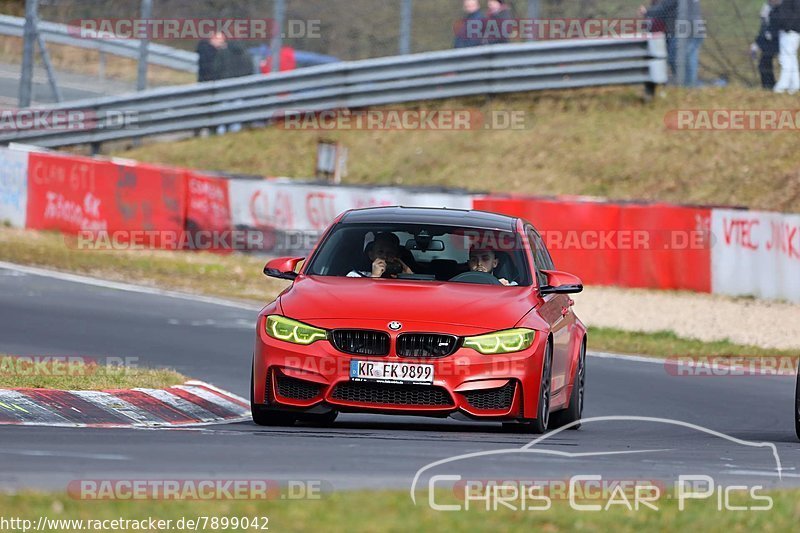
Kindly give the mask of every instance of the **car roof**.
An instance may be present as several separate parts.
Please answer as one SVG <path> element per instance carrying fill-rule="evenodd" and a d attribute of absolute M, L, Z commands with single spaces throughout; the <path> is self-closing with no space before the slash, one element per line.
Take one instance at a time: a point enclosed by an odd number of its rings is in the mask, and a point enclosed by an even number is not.
<path fill-rule="evenodd" d="M 376 207 L 352 210 L 345 213 L 340 222 L 346 224 L 385 224 L 390 223 L 444 225 L 465 227 L 481 229 L 492 229 L 512 232 L 516 230 L 517 219 L 514 217 L 481 211 L 444 208 L 397 207 Z"/>

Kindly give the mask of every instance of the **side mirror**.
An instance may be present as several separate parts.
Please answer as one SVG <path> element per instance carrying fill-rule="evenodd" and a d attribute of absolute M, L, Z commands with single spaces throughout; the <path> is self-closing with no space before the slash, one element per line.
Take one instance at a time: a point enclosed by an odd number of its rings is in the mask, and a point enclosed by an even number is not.
<path fill-rule="evenodd" d="M 576 294 L 583 291 L 583 285 L 581 280 L 576 276 L 565 272 L 549 270 L 544 270 L 541 272 L 547 276 L 547 284 L 543 286 L 539 289 L 541 295 L 556 294 Z"/>
<path fill-rule="evenodd" d="M 299 276 L 295 270 L 299 263 L 305 260 L 305 258 L 300 258 L 284 257 L 273 259 L 267 263 L 264 269 L 264 274 L 267 276 L 280 279 L 293 280 Z"/>

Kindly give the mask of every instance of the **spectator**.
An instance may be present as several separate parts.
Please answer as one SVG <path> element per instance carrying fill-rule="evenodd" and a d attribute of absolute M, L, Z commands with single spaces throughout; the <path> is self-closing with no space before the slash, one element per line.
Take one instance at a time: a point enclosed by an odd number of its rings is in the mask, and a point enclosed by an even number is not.
<path fill-rule="evenodd" d="M 455 48 L 462 48 L 483 45 L 484 27 L 484 21 L 480 6 L 479 0 L 464 0 L 463 4 L 464 16 L 456 26 L 456 35 L 454 45 Z"/>
<path fill-rule="evenodd" d="M 511 11 L 505 0 L 488 0 L 488 7 L 489 15 L 486 27 L 486 44 L 502 44 L 510 42 L 513 35 L 510 34 L 512 30 L 511 25 L 505 22 L 512 19 Z"/>
<path fill-rule="evenodd" d="M 295 51 L 292 47 L 284 46 L 281 49 L 279 63 L 279 72 L 295 70 L 297 66 Z M 272 72 L 272 56 L 271 53 L 260 63 L 260 70 L 262 74 L 268 74 Z"/>
<path fill-rule="evenodd" d="M 198 73 L 198 81 L 213 81 L 250 75 L 254 74 L 254 67 L 251 57 L 243 45 L 234 41 L 228 41 L 224 33 L 218 31 L 207 41 L 202 41 L 198 47 L 199 60 Z M 242 123 L 234 123 L 229 125 L 219 125 L 216 129 L 217 135 L 222 135 L 228 132 L 237 132 L 242 130 Z M 230 102 L 226 101 L 221 104 L 226 107 L 240 102 Z"/>
<path fill-rule="evenodd" d="M 661 0 L 648 8 L 644 6 L 640 6 L 640 15 L 653 20 L 653 26 L 662 26 L 666 32 L 668 62 L 673 75 L 678 75 L 678 39 L 685 39 L 685 60 L 684 85 L 691 87 L 696 86 L 698 82 L 699 54 L 704 38 L 705 24 L 700 3 L 700 0 L 687 0 L 687 17 L 685 21 L 678 21 L 679 0 Z"/>
<path fill-rule="evenodd" d="M 221 63 L 218 58 L 227 47 L 227 39 L 223 32 L 217 32 L 208 40 L 202 40 L 199 44 L 197 49 L 198 57 L 198 82 L 215 81 L 221 79 L 221 74 L 219 67 Z"/>
<path fill-rule="evenodd" d="M 760 50 L 761 55 L 759 63 L 759 71 L 763 89 L 772 90 L 776 83 L 774 68 L 774 57 L 778 54 L 779 50 L 776 9 L 780 4 L 782 0 L 768 0 L 762 7 L 760 14 L 761 24 L 759 33 L 751 47 L 751 51 L 754 59 Z"/>
<path fill-rule="evenodd" d="M 800 0 L 783 0 L 780 6 L 775 10 L 776 24 L 779 31 L 779 60 L 781 68 L 781 74 L 773 90 L 777 93 L 784 93 L 795 94 L 800 88 L 800 70 L 798 66 L 798 47 L 800 47 Z"/>

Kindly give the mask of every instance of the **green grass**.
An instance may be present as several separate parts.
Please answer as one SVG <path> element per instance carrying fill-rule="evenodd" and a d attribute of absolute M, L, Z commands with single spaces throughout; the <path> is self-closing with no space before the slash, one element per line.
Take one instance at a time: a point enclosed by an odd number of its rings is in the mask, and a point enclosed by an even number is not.
<path fill-rule="evenodd" d="M 82 360 L 76 357 L 61 357 L 49 359 L 43 356 L 39 357 L 23 356 L 0 356 L 0 389 L 19 388 L 36 388 L 62 390 L 97 390 L 128 389 L 137 387 L 158 389 L 185 383 L 188 378 L 173 370 L 140 368 L 132 365 L 114 365 L 101 362 Z"/>
<path fill-rule="evenodd" d="M 783 356 L 796 357 L 800 356 L 797 351 L 786 351 L 767 349 L 751 346 L 736 344 L 727 340 L 710 342 L 683 338 L 670 331 L 663 331 L 651 333 L 626 331 L 610 328 L 601 328 L 589 327 L 589 350 L 627 354 L 643 354 L 659 357 L 689 356 L 714 357 L 734 356 L 741 357 Z"/>
<path fill-rule="evenodd" d="M 557 92 L 544 92 L 488 98 L 471 98 L 395 106 L 412 109 L 476 109 L 484 113 L 519 112 L 525 117 L 525 129 L 450 131 L 370 131 L 344 130 L 326 131 L 324 136 L 343 143 L 349 150 L 347 184 L 413 185 L 443 186 L 502 193 L 589 195 L 616 199 L 664 201 L 686 204 L 734 205 L 789 212 L 800 212 L 800 173 L 795 132 L 716 132 L 667 130 L 664 116 L 677 109 L 794 109 L 797 98 L 738 88 L 692 90 L 665 88 L 652 104 L 642 103 L 640 86 Z M 319 132 L 269 128 L 210 138 L 152 144 L 114 155 L 151 162 L 253 175 L 305 177 L 313 175 Z"/>
<path fill-rule="evenodd" d="M 40 516 L 55 519 L 101 520 L 122 518 L 131 519 L 152 518 L 177 521 L 182 518 L 193 519 L 200 517 L 268 517 L 269 531 L 288 532 L 322 531 L 347 532 L 467 531 L 473 532 L 522 531 L 578 531 L 603 532 L 676 531 L 680 530 L 716 532 L 779 531 L 793 531 L 800 518 L 800 491 L 773 492 L 774 508 L 767 512 L 719 512 L 715 500 L 688 503 L 685 512 L 679 512 L 675 500 L 659 502 L 659 510 L 641 510 L 637 512 L 616 509 L 606 512 L 574 512 L 563 502 L 555 502 L 551 510 L 543 512 L 501 510 L 496 512 L 473 510 L 461 512 L 436 512 L 427 507 L 427 494 L 421 493 L 417 496 L 418 506 L 413 505 L 406 491 L 377 491 L 373 492 L 338 492 L 324 495 L 318 501 L 266 501 L 262 502 L 228 501 L 195 502 L 179 501 L 76 501 L 63 494 L 22 493 L 15 495 L 0 495 L 0 506 L 4 518 L 16 517 L 31 520 L 36 524 Z M 71 531 L 75 528 L 64 527 L 44 530 Z"/>
<path fill-rule="evenodd" d="M 22 264 L 46 267 L 62 271 L 83 274 L 111 280 L 128 282 L 200 294 L 266 303 L 288 284 L 265 277 L 262 273 L 264 260 L 243 255 L 224 255 L 201 252 L 176 253 L 163 251 L 109 251 L 79 250 L 75 245 L 75 240 L 57 233 L 16 230 L 0 228 L 0 260 Z"/>

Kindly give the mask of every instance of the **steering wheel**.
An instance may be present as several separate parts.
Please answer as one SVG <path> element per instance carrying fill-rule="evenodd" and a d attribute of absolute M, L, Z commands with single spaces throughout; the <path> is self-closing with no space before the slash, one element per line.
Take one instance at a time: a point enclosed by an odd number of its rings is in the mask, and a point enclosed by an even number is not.
<path fill-rule="evenodd" d="M 485 272 L 475 271 L 470 271 L 468 272 L 462 273 L 450 279 L 451 282 L 469 283 L 487 285 L 503 285 L 493 274 Z"/>

